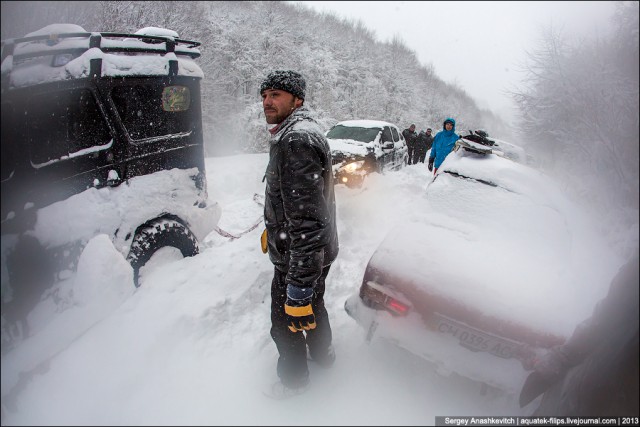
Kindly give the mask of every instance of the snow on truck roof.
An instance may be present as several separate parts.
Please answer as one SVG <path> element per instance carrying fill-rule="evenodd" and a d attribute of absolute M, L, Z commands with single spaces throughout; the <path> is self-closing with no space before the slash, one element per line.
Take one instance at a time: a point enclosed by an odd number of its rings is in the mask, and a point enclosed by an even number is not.
<path fill-rule="evenodd" d="M 48 35 L 65 33 L 69 33 L 86 32 L 84 28 L 78 25 L 74 24 L 57 24 L 51 24 L 33 32 L 27 34 L 23 37 L 28 37 L 44 35 Z"/>
<path fill-rule="evenodd" d="M 55 81 L 90 77 L 91 60 L 98 59 L 102 61 L 101 76 L 168 75 L 171 68 L 170 61 L 178 61 L 176 75 L 203 78 L 204 74 L 194 59 L 200 56 L 200 52 L 196 47 L 201 43 L 179 39 L 178 33 L 172 30 L 155 27 L 145 27 L 132 34 L 100 32 L 88 32 L 80 26 L 73 24 L 52 24 L 17 39 L 2 40 L 2 62 L 1 69 L 3 80 L 8 76 L 10 89 Z"/>

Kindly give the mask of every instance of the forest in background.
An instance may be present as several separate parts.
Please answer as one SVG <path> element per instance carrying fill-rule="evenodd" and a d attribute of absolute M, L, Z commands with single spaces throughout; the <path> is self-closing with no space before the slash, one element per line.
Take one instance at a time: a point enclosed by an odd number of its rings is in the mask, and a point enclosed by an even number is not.
<path fill-rule="evenodd" d="M 456 117 L 459 132 L 469 129 L 487 129 L 492 136 L 521 144 L 533 155 L 540 167 L 559 178 L 569 191 L 592 207 L 618 247 L 638 246 L 639 163 L 638 1 L 617 2 L 614 33 L 590 38 L 562 34 L 552 27 L 541 31 L 539 43 L 528 52 L 528 61 L 523 66 L 528 74 L 520 88 L 512 93 L 520 111 L 519 123 L 507 123 L 488 110 L 480 109 L 464 89 L 448 83 L 434 73 L 433 64 L 421 64 L 399 36 L 388 42 L 376 42 L 374 31 L 362 24 L 327 13 L 316 12 L 304 6 L 276 1 L 248 1 L 188 2 L 182 1 L 14 2 L 2 1 L 2 38 L 19 37 L 52 23 L 73 23 L 91 31 L 133 32 L 148 25 L 176 30 L 181 38 L 202 41 L 199 63 L 205 74 L 202 84 L 202 100 L 207 156 L 266 151 L 267 136 L 258 89 L 261 80 L 268 70 L 294 68 L 306 77 L 308 86 L 306 104 L 315 111 L 326 129 L 338 121 L 365 118 L 391 121 L 403 128 L 414 122 L 420 130 L 429 126 L 437 130 L 445 117 Z"/>
<path fill-rule="evenodd" d="M 202 85 L 202 101 L 205 142 L 209 155 L 266 151 L 268 140 L 259 92 L 260 81 L 272 69 L 296 69 L 307 78 L 306 105 L 317 112 L 323 127 L 327 130 L 338 121 L 354 119 L 375 119 L 393 122 L 403 129 L 411 123 L 416 123 L 418 130 L 430 127 L 438 130 L 446 117 L 456 117 L 459 129 L 486 129 L 497 135 L 511 134 L 508 125 L 490 111 L 481 109 L 463 89 L 450 85 L 434 74 L 432 64 L 421 65 L 415 54 L 399 38 L 383 43 L 376 41 L 374 32 L 359 23 L 284 2 L 236 1 L 201 2 L 157 1 L 41 2 L 3 2 L 2 17 L 2 38 L 21 36 L 51 23 L 60 22 L 80 25 L 88 31 L 134 32 L 142 27 L 154 26 L 174 30 L 183 38 L 202 42 L 198 62 L 205 75 Z"/>

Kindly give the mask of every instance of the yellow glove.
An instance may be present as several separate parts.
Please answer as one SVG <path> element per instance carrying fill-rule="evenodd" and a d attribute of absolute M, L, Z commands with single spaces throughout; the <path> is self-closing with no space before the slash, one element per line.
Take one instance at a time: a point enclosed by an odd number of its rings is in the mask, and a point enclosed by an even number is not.
<path fill-rule="evenodd" d="M 287 318 L 288 328 L 293 332 L 297 332 L 305 330 L 315 329 L 316 325 L 315 318 L 311 304 L 313 296 L 313 287 L 302 288 L 289 284 L 287 287 L 287 297 L 284 308 Z"/>
<path fill-rule="evenodd" d="M 267 231 L 266 228 L 261 235 L 260 239 L 261 247 L 262 252 L 266 254 L 268 251 Z"/>

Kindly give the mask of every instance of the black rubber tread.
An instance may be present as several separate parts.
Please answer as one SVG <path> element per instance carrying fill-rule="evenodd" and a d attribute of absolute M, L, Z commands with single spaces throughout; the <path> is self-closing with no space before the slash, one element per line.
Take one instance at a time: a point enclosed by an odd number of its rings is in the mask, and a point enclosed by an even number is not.
<path fill-rule="evenodd" d="M 164 247 L 174 247 L 178 249 L 184 257 L 193 256 L 199 254 L 199 248 L 197 239 L 188 227 L 178 221 L 171 219 L 157 219 L 138 231 L 132 242 L 130 250 L 126 260 L 132 265 L 134 272 L 134 283 L 137 288 L 139 285 L 139 269 L 144 266 L 158 250 Z"/>

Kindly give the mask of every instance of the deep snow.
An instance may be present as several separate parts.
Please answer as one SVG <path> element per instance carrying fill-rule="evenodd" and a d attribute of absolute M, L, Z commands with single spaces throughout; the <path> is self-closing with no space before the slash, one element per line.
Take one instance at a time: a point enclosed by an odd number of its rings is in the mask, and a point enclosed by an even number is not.
<path fill-rule="evenodd" d="M 516 397 L 492 391 L 481 395 L 480 385 L 455 376 L 442 377 L 427 364 L 374 340 L 367 344 L 364 330 L 344 312 L 344 301 L 358 290 L 369 257 L 391 228 L 409 217 L 419 217 L 418 203 L 432 177 L 423 163 L 386 174 L 370 176 L 361 190 L 336 186 L 340 253 L 328 276 L 326 298 L 338 360 L 329 372 L 310 365 L 312 386 L 309 393 L 281 403 L 264 398 L 261 390 L 275 378 L 276 349 L 269 335 L 269 290 L 273 267 L 258 246 L 262 225 L 234 240 L 213 232 L 203 241 L 200 255 L 182 260 L 170 249 L 162 250 L 141 273 L 142 287 L 133 288 L 131 268 L 105 235 L 94 238 L 84 251 L 77 270 L 31 313 L 35 334 L 2 360 L 2 395 L 19 383 L 21 390 L 14 403 L 3 398 L 3 425 L 346 425 L 430 425 L 436 415 L 525 415 L 530 408 L 519 409 Z M 219 227 L 230 234 L 240 234 L 261 220 L 264 186 L 262 179 L 267 161 L 267 154 L 250 154 L 206 159 L 210 199 L 218 202 L 223 210 Z M 32 368 L 51 355 L 50 363 L 28 380 L 19 381 L 18 370 Z M 612 257 L 601 261 L 602 271 L 614 273 L 623 260 Z"/>

